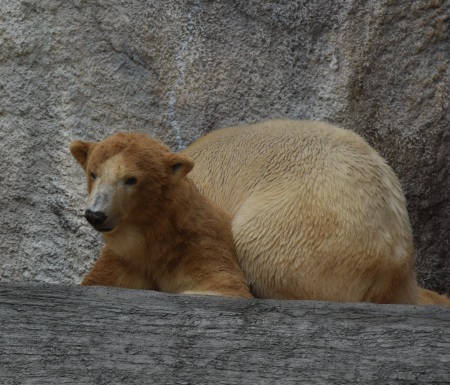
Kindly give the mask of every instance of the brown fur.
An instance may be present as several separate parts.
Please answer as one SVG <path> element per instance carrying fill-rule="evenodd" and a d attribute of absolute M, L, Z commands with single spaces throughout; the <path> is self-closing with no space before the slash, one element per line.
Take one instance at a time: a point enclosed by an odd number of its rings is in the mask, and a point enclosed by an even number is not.
<path fill-rule="evenodd" d="M 265 298 L 321 300 L 335 301 L 415 304 L 425 300 L 423 289 L 419 292 L 414 272 L 413 239 L 404 196 L 399 181 L 392 170 L 373 148 L 355 133 L 320 122 L 277 120 L 213 131 L 192 144 L 183 153 L 194 159 L 196 166 L 190 176 L 201 192 L 227 211 L 233 217 L 232 228 L 240 264 L 255 296 Z"/>
<path fill-rule="evenodd" d="M 420 288 L 419 291 L 419 299 L 418 303 L 422 305 L 443 305 L 449 307 L 450 307 L 450 298 L 447 296 L 443 294 L 441 295 L 433 291 L 428 290 L 426 289 Z"/>
<path fill-rule="evenodd" d="M 87 173 L 88 208 L 100 207 L 109 215 L 105 224 L 99 227 L 106 243 L 98 260 L 83 281 L 82 285 L 102 285 L 155 290 L 174 293 L 207 294 L 230 296 L 251 297 L 250 291 L 237 261 L 228 214 L 202 195 L 186 176 L 193 166 L 193 162 L 187 156 L 172 153 L 160 143 L 142 134 L 129 134 L 119 133 L 101 142 L 95 143 L 77 141 L 72 143 L 70 149 L 73 155 Z M 136 178 L 135 183 L 129 182 L 130 178 Z"/>

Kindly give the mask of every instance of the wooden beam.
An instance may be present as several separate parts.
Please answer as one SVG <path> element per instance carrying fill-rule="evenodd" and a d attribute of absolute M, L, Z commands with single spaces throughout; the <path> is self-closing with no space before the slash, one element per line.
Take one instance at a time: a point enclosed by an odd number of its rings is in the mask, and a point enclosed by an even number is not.
<path fill-rule="evenodd" d="M 0 384 L 296 384 L 450 384 L 450 310 L 432 307 L 334 303 L 303 301 L 248 300 L 213 297 L 193 297 L 152 292 L 99 287 L 0 284 Z"/>

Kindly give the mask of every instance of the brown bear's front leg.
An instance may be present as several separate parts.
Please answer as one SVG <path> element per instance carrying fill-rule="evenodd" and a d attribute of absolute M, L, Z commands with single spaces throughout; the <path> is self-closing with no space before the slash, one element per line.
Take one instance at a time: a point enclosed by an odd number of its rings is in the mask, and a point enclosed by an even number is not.
<path fill-rule="evenodd" d="M 131 270 L 127 264 L 110 249 L 106 245 L 103 249 L 99 258 L 90 271 L 84 278 L 81 285 L 88 286 L 105 286 L 122 287 L 136 289 L 141 289 L 154 290 L 156 289 L 153 283 L 147 278 L 138 272 Z"/>

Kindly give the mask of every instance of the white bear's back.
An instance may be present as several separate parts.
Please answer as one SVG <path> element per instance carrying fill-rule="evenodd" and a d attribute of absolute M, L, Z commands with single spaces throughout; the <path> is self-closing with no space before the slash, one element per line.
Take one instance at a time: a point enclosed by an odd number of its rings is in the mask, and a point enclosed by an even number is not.
<path fill-rule="evenodd" d="M 320 122 L 279 120 L 213 131 L 190 146 L 184 151 L 194 159 L 195 165 L 190 175 L 199 189 L 233 216 L 233 231 L 241 264 L 253 286 L 263 297 L 280 297 L 288 292 L 292 298 L 333 299 L 337 289 L 344 293 L 336 300 L 348 300 L 354 286 L 369 285 L 365 290 L 369 293 L 372 280 L 359 278 L 367 272 L 403 265 L 407 274 L 412 267 L 412 236 L 404 196 L 397 178 L 392 170 L 373 148 L 355 133 Z M 354 282 L 346 282 L 347 290 L 337 288 L 348 270 L 360 271 L 353 278 Z M 328 276 L 329 289 L 318 288 L 316 282 L 321 277 Z M 301 287 L 286 287 L 283 281 L 302 281 Z M 279 286 L 271 292 L 266 290 Z"/>

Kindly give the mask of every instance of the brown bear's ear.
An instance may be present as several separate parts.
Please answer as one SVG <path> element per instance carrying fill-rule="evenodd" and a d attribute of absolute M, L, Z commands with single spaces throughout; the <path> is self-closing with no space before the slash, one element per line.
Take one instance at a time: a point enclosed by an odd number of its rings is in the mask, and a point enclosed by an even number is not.
<path fill-rule="evenodd" d="M 175 153 L 172 153 L 167 157 L 171 175 L 177 179 L 181 178 L 188 174 L 192 170 L 194 163 L 192 159 L 187 156 Z"/>
<path fill-rule="evenodd" d="M 70 150 L 73 156 L 78 162 L 82 167 L 85 171 L 86 170 L 87 162 L 88 157 L 91 150 L 95 143 L 91 142 L 75 141 L 70 144 Z"/>

